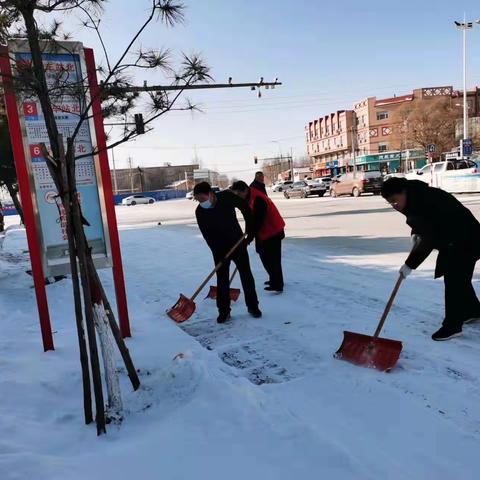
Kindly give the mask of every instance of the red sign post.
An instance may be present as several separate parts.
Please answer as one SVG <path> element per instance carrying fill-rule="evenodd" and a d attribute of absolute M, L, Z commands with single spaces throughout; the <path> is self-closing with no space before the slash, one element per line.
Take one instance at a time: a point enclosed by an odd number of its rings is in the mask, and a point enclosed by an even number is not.
<path fill-rule="evenodd" d="M 111 178 L 104 130 L 102 113 L 98 87 L 93 49 L 85 48 L 84 51 L 86 65 L 92 102 L 92 109 L 99 160 L 105 198 L 105 205 L 110 238 L 110 242 L 113 266 L 113 274 L 117 303 L 117 307 L 121 332 L 123 337 L 131 337 L 125 288 L 124 277 L 117 223 L 116 218 Z"/>
<path fill-rule="evenodd" d="M 5 104 L 8 118 L 10 134 L 21 199 L 30 257 L 41 330 L 44 351 L 54 350 L 54 346 L 49 314 L 48 303 L 45 287 L 45 279 L 42 266 L 41 254 L 37 236 L 35 216 L 27 167 L 20 122 L 16 99 L 11 80 L 12 74 L 9 55 L 7 47 L 0 47 L 0 70 L 2 74 L 4 90 Z"/>

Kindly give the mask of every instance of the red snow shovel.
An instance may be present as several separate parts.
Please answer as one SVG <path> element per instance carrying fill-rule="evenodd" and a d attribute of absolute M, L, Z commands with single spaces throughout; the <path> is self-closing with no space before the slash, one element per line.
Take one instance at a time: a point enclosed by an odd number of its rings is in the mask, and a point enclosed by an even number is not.
<path fill-rule="evenodd" d="M 179 299 L 173 307 L 166 312 L 169 317 L 177 323 L 182 323 L 189 319 L 195 311 L 196 307 L 194 301 L 201 291 L 213 276 L 221 267 L 223 264 L 243 242 L 247 235 L 245 233 L 219 263 L 215 267 L 212 271 L 197 289 L 193 295 L 189 298 L 181 294 Z"/>
<path fill-rule="evenodd" d="M 233 302 L 237 301 L 240 295 L 240 289 L 236 288 L 230 288 L 229 292 L 230 298 Z M 217 286 L 210 286 L 209 292 L 205 298 L 216 299 L 217 297 Z M 229 282 L 230 286 L 236 274 L 238 269 L 236 268 L 235 268 L 230 278 Z"/>
<path fill-rule="evenodd" d="M 344 338 L 340 347 L 334 356 L 339 359 L 347 361 L 354 364 L 388 372 L 394 367 L 399 357 L 402 350 L 402 342 L 378 337 L 381 331 L 403 279 L 401 274 L 396 283 L 373 337 L 348 331 L 344 331 Z"/>

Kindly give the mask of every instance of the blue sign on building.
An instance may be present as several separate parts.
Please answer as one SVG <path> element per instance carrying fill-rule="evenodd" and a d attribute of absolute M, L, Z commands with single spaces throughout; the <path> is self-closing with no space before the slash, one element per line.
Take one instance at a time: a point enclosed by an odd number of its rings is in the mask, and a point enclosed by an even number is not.
<path fill-rule="evenodd" d="M 462 142 L 463 154 L 464 156 L 468 156 L 472 155 L 473 151 L 473 143 L 472 139 L 464 139 Z"/>

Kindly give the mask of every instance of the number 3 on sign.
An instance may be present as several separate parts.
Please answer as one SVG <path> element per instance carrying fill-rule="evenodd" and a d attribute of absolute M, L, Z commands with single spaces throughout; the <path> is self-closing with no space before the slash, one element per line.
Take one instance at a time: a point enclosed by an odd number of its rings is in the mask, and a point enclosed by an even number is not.
<path fill-rule="evenodd" d="M 35 102 L 25 102 L 23 105 L 23 111 L 24 115 L 29 116 L 37 116 L 38 112 L 37 111 L 37 107 Z"/>

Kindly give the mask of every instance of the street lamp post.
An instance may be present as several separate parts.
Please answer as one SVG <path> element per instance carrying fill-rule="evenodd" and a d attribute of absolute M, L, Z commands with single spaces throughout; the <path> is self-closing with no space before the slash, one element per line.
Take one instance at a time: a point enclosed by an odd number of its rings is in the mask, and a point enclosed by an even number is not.
<path fill-rule="evenodd" d="M 468 118 L 467 95 L 467 48 L 466 35 L 466 31 L 473 28 L 473 22 L 466 22 L 466 17 L 464 14 L 464 22 L 454 22 L 457 28 L 463 32 L 463 140 L 461 143 L 461 155 L 462 161 L 464 157 L 463 150 L 463 143 L 468 137 Z"/>

